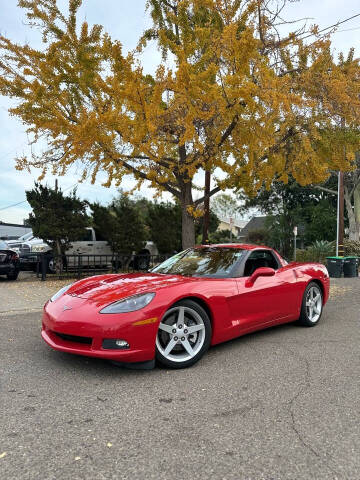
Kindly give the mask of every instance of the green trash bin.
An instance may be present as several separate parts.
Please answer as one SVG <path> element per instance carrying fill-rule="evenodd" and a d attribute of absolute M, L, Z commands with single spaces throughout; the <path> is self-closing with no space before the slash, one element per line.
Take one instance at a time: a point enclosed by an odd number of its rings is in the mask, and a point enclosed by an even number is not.
<path fill-rule="evenodd" d="M 350 278 L 359 276 L 358 275 L 358 258 L 349 256 L 344 258 L 343 268 L 344 276 L 345 277 Z"/>
<path fill-rule="evenodd" d="M 330 277 L 336 278 L 340 278 L 342 274 L 344 258 L 343 257 L 339 257 L 333 256 L 335 257 L 326 257 L 327 261 L 327 267 L 329 274 Z"/>

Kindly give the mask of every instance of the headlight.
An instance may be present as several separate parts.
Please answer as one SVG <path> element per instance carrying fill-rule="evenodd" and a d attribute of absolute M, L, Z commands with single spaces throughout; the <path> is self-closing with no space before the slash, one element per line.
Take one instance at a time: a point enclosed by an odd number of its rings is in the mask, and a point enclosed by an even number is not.
<path fill-rule="evenodd" d="M 50 298 L 51 303 L 60 297 L 70 288 L 72 284 L 68 284 L 70 285 L 65 286 L 62 288 Z"/>
<path fill-rule="evenodd" d="M 45 245 L 35 245 L 31 247 L 31 251 L 34 252 L 44 252 L 48 247 Z"/>
<path fill-rule="evenodd" d="M 155 293 L 147 293 L 145 294 L 141 294 L 132 296 L 113 303 L 107 306 L 100 311 L 100 313 L 111 314 L 124 313 L 131 312 L 139 310 L 143 308 L 151 302 L 155 296 Z"/>

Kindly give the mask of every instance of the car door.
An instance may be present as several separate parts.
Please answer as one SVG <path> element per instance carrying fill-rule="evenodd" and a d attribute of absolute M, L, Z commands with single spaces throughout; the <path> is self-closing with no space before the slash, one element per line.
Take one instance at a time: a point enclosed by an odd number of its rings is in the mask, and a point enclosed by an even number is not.
<path fill-rule="evenodd" d="M 93 264 L 94 246 L 95 242 L 94 233 L 92 228 L 86 228 L 84 232 L 84 236 L 78 241 L 74 241 L 71 245 L 66 253 L 69 255 L 68 260 L 68 265 L 73 265 L 77 266 L 79 261 L 81 261 L 82 266 L 88 266 Z M 82 257 L 79 260 L 78 255 Z"/>
<path fill-rule="evenodd" d="M 245 331 L 259 328 L 266 325 L 280 323 L 294 318 L 295 307 L 294 300 L 296 297 L 296 277 L 292 269 L 288 267 L 282 267 L 277 258 L 271 250 L 263 250 L 259 249 L 251 252 L 244 265 L 243 276 L 237 279 L 238 292 L 237 303 L 237 307 L 239 310 L 239 327 L 241 331 Z M 251 275 L 256 269 L 263 267 L 269 267 L 275 270 L 274 276 L 259 276 L 253 284 L 249 284 L 248 280 Z"/>
<path fill-rule="evenodd" d="M 94 244 L 94 264 L 98 266 L 107 266 L 105 265 L 111 266 L 112 256 L 112 251 L 110 245 L 108 241 L 102 232 L 96 229 L 95 230 L 95 234 L 96 238 Z"/>

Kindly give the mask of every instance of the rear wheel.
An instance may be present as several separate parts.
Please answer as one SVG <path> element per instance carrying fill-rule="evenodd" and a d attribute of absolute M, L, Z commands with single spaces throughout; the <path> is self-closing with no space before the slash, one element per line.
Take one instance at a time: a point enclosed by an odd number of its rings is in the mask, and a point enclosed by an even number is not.
<path fill-rule="evenodd" d="M 315 326 L 320 320 L 323 308 L 323 298 L 322 291 L 319 285 L 314 282 L 310 282 L 306 288 L 304 293 L 299 321 L 300 324 L 304 326 L 311 327 Z"/>
<path fill-rule="evenodd" d="M 47 272 L 52 274 L 56 273 L 56 270 L 55 261 L 53 257 L 49 257 L 47 261 Z"/>
<path fill-rule="evenodd" d="M 195 302 L 191 300 L 182 300 L 169 309 L 165 314 L 160 323 L 156 339 L 156 357 L 158 361 L 166 367 L 175 368 L 185 368 L 190 366 L 197 362 L 204 354 L 210 346 L 211 336 L 211 323 L 207 314 L 203 308 Z"/>

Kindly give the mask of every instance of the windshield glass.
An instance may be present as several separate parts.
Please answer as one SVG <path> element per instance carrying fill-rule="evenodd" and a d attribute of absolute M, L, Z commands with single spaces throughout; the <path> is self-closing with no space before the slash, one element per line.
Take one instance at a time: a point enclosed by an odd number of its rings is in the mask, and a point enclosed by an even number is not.
<path fill-rule="evenodd" d="M 165 274 L 173 274 L 187 276 L 210 277 L 218 277 L 220 278 L 229 276 L 233 267 L 238 261 L 245 251 L 238 248 L 228 247 L 204 247 L 186 250 L 170 258 L 153 269 L 151 272 Z"/>
<path fill-rule="evenodd" d="M 8 246 L 4 241 L 0 240 L 0 250 L 8 250 L 9 248 Z"/>
<path fill-rule="evenodd" d="M 18 238 L 18 241 L 25 241 L 30 240 L 33 236 L 33 234 L 31 230 L 30 232 L 29 232 Z"/>

